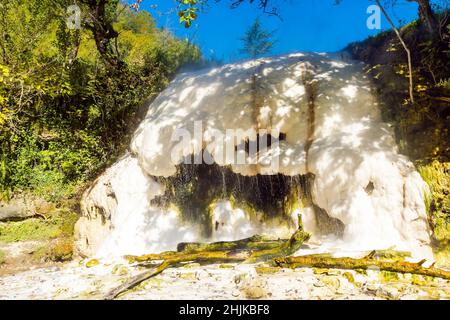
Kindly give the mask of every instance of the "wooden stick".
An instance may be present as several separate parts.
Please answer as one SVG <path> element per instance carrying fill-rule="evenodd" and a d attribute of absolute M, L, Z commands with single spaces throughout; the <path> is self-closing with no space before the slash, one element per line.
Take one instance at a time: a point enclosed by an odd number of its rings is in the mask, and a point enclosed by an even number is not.
<path fill-rule="evenodd" d="M 149 271 L 146 271 L 130 279 L 126 282 L 118 287 L 110 291 L 105 297 L 106 300 L 112 300 L 122 293 L 127 291 L 133 288 L 142 282 L 159 274 L 169 267 L 182 262 L 197 261 L 220 262 L 240 262 L 246 260 L 250 255 L 249 251 L 236 252 L 222 251 L 218 251 L 216 252 L 205 252 L 189 254 L 181 253 L 170 257 L 165 260 L 155 268 Z M 150 262 L 152 258 L 158 258 L 157 255 L 146 255 Z M 160 260 L 159 258 L 154 260 Z"/>
<path fill-rule="evenodd" d="M 360 269 L 365 270 L 372 269 L 378 269 L 383 271 L 387 271 L 401 273 L 408 273 L 426 276 L 437 277 L 450 280 L 450 272 L 432 266 L 427 268 L 422 266 L 425 261 L 423 260 L 417 263 L 414 263 L 402 261 L 386 261 L 373 259 L 369 256 L 359 259 L 345 257 L 339 258 L 315 256 L 299 256 L 297 257 L 291 257 L 275 258 L 274 261 L 277 266 L 288 268 L 299 268 L 303 267 L 316 268 L 354 269 Z"/>
<path fill-rule="evenodd" d="M 104 298 L 106 300 L 112 300 L 122 293 L 129 290 L 133 288 L 143 281 L 159 274 L 171 265 L 171 263 L 169 260 L 164 262 L 154 269 L 147 271 L 136 276 L 130 279 L 130 280 L 116 288 L 110 291 Z"/>

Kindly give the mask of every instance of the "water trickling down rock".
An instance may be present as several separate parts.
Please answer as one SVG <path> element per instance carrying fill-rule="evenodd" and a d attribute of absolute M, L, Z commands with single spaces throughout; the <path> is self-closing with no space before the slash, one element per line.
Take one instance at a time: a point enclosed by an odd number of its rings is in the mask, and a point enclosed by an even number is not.
<path fill-rule="evenodd" d="M 222 67 L 179 75 L 149 107 L 148 113 L 135 133 L 131 145 L 131 151 L 105 172 L 83 196 L 82 205 L 83 216 L 76 226 L 78 248 L 83 254 L 110 257 L 175 249 L 178 242 L 205 240 L 233 240 L 261 233 L 285 238 L 295 227 L 297 213 L 302 213 L 305 227 L 314 234 L 313 243 L 317 243 L 322 250 L 350 251 L 384 249 L 394 246 L 400 250 L 409 250 L 421 257 L 429 257 L 429 234 L 424 197 L 429 190 L 410 161 L 398 152 L 390 126 L 382 121 L 372 86 L 362 71 L 363 64 L 353 61 L 343 61 L 333 55 L 297 53 L 227 65 Z M 235 164 L 236 158 L 227 156 L 220 144 L 211 143 L 228 129 L 257 130 L 278 141 L 252 153 L 248 148 L 253 138 L 244 136 L 233 140 L 231 145 L 247 158 L 258 157 L 259 163 Z M 198 155 L 206 151 L 215 163 L 191 165 L 181 163 L 188 157 Z M 185 144 L 173 139 L 178 129 L 184 129 L 192 138 Z M 201 121 L 201 138 L 195 135 L 197 121 Z"/>

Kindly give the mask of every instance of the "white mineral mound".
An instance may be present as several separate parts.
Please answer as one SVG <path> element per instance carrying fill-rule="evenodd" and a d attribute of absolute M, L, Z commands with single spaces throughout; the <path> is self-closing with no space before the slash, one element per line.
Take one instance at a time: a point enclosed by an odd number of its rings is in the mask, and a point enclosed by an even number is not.
<path fill-rule="evenodd" d="M 222 166 L 230 165 L 234 172 L 247 175 L 280 173 L 289 176 L 310 173 L 316 175 L 312 189 L 314 203 L 324 209 L 330 217 L 339 219 L 345 226 L 343 238 L 337 242 L 342 250 L 364 250 L 394 248 L 412 251 L 416 256 L 430 256 L 429 234 L 425 204 L 425 198 L 428 188 L 409 160 L 399 153 L 390 126 L 381 120 L 379 107 L 370 82 L 362 71 L 363 64 L 353 61 L 343 61 L 333 55 L 296 53 L 288 55 L 233 64 L 208 70 L 179 75 L 149 107 L 149 111 L 136 132 L 131 145 L 131 152 L 104 173 L 84 196 L 82 206 L 84 214 L 77 226 L 78 248 L 87 255 L 112 256 L 175 249 L 177 242 L 199 240 L 197 227 L 183 223 L 176 211 L 157 209 L 148 202 L 165 190 L 151 176 L 168 177 L 176 174 L 176 165 L 182 162 L 184 156 L 198 153 L 203 149 L 209 150 L 216 163 Z M 226 155 L 224 144 L 216 143 L 227 129 L 264 130 L 276 137 L 280 132 L 285 136 L 279 143 L 259 152 L 258 157 L 267 161 L 260 165 L 250 164 L 236 165 L 233 158 Z M 222 219 L 224 226 L 215 231 L 212 240 L 232 240 L 263 232 L 281 236 L 287 232 L 250 220 L 242 210 L 234 209 L 225 201 L 216 206 L 213 219 Z M 305 225 L 316 235 L 321 235 L 309 210 L 304 210 Z M 176 139 L 181 129 L 189 133 L 188 140 L 183 143 Z M 248 136 L 231 140 L 232 147 L 241 145 Z M 200 122 L 200 135 L 195 124 Z"/>

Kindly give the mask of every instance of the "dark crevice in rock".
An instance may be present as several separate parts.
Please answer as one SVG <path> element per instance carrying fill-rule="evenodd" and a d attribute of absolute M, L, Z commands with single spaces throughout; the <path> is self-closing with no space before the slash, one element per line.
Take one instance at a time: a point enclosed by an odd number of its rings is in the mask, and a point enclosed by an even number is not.
<path fill-rule="evenodd" d="M 374 184 L 371 180 L 364 189 L 367 194 L 370 195 L 372 194 L 375 188 Z"/>
<path fill-rule="evenodd" d="M 177 174 L 169 178 L 153 177 L 159 182 L 166 186 L 166 192 L 152 200 L 152 204 L 167 208 L 171 205 L 175 205 L 180 209 L 182 216 L 185 220 L 199 224 L 203 227 L 203 236 L 210 236 L 214 228 L 218 227 L 211 217 L 211 205 L 220 200 L 229 200 L 235 203 L 238 207 L 262 214 L 262 219 L 289 219 L 293 202 L 307 197 L 305 193 L 309 192 L 307 176 L 300 175 L 291 177 L 280 174 L 274 175 L 265 175 L 245 176 L 233 172 L 230 167 L 221 167 L 216 164 L 209 165 L 204 163 L 191 165 L 177 165 Z"/>
<path fill-rule="evenodd" d="M 244 150 L 249 156 L 253 156 L 260 151 L 270 149 L 273 144 L 277 144 L 281 141 L 286 141 L 286 133 L 280 133 L 278 137 L 275 137 L 270 134 L 265 134 L 261 135 L 258 133 L 255 140 L 251 140 L 247 139 L 243 142 L 235 147 L 235 151 Z"/>
<path fill-rule="evenodd" d="M 212 206 L 220 200 L 229 200 L 238 207 L 255 214 L 255 218 L 266 219 L 280 219 L 288 222 L 295 204 L 300 203 L 304 206 L 309 206 L 314 209 L 317 225 L 322 234 L 335 234 L 341 237 L 345 228 L 344 224 L 339 220 L 329 216 L 325 210 L 314 204 L 310 190 L 315 178 L 313 174 L 290 176 L 280 174 L 272 175 L 265 175 L 245 176 L 233 172 L 230 167 L 222 167 L 216 164 L 181 164 L 177 166 L 177 173 L 173 176 L 167 178 L 163 177 L 152 177 L 157 181 L 165 186 L 165 193 L 152 200 L 152 204 L 164 208 L 168 208 L 174 204 L 180 211 L 182 218 L 186 221 L 200 225 L 202 229 L 203 236 L 210 237 L 212 233 L 220 227 L 220 222 L 212 220 Z"/>
<path fill-rule="evenodd" d="M 307 125 L 307 136 L 305 146 L 304 148 L 305 152 L 305 164 L 306 172 L 309 172 L 309 151 L 311 146 L 313 142 L 315 130 L 315 116 L 316 100 L 318 89 L 318 82 L 313 77 L 312 73 L 307 69 L 302 75 L 302 81 L 305 88 L 306 98 L 307 96 L 308 109 L 307 116 L 308 114 Z"/>

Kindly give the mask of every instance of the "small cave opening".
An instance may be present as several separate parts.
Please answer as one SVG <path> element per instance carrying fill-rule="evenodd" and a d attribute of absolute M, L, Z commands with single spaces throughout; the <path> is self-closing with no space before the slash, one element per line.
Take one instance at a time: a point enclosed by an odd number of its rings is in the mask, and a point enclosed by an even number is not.
<path fill-rule="evenodd" d="M 374 184 L 371 180 L 364 189 L 367 194 L 370 195 L 372 194 L 375 188 Z"/>

